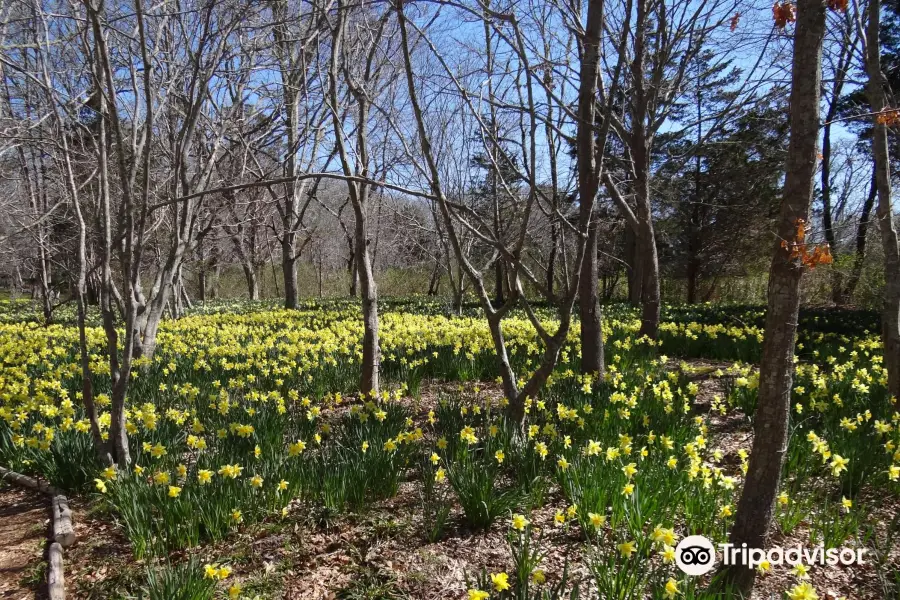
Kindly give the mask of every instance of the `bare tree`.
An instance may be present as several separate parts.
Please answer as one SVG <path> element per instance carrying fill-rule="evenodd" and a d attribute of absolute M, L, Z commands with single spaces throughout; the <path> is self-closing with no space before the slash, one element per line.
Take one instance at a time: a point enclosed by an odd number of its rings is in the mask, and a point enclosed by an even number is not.
<path fill-rule="evenodd" d="M 281 77 L 280 88 L 283 104 L 284 149 L 282 156 L 284 192 L 278 205 L 281 223 L 280 236 L 282 273 L 286 308 L 296 308 L 298 304 L 296 261 L 299 257 L 296 246 L 298 234 L 303 227 L 303 216 L 309 204 L 309 186 L 313 184 L 313 179 L 301 179 L 297 176 L 304 170 L 312 170 L 319 158 L 318 154 L 324 131 L 324 123 L 328 117 L 321 95 L 324 91 L 324 84 L 318 76 L 315 58 L 322 40 L 325 24 L 324 20 L 330 2 L 323 6 L 316 2 L 308 5 L 309 12 L 304 12 L 305 3 L 288 0 L 272 0 L 271 5 L 275 59 Z"/>
<path fill-rule="evenodd" d="M 518 218 L 507 240 L 497 236 L 492 224 L 468 206 L 450 199 L 445 191 L 432 140 L 435 135 L 429 131 L 417 84 L 408 29 L 414 27 L 406 17 L 402 3 L 396 4 L 408 90 L 424 165 L 422 171 L 437 202 L 442 224 L 457 260 L 474 289 L 489 326 L 505 395 L 510 401 L 509 414 L 517 422 L 523 418 L 526 398 L 535 397 L 556 365 L 571 324 L 586 247 L 594 199 L 591 187 L 599 181 L 602 163 L 592 144 L 597 119 L 593 100 L 598 84 L 596 62 L 598 58 L 597 41 L 602 23 L 602 2 L 591 2 L 588 9 L 590 33 L 586 34 L 577 18 L 572 22 L 566 13 L 556 17 L 576 28 L 586 41 L 582 60 L 588 61 L 588 66 L 582 66 L 581 97 L 577 116 L 558 98 L 556 109 L 567 111 L 579 132 L 579 139 L 590 152 L 581 159 L 584 163 L 582 202 L 589 207 L 580 211 L 574 221 L 558 211 L 555 215 L 573 237 L 574 258 L 562 272 L 566 283 L 560 294 L 550 293 L 526 262 L 526 242 L 538 208 L 555 205 L 545 194 L 538 180 L 538 149 L 539 123 L 552 123 L 536 104 L 536 90 L 546 82 L 531 67 L 531 57 L 536 48 L 527 48 L 519 15 L 514 12 L 496 12 L 482 2 L 474 7 L 458 6 L 463 12 L 489 19 L 494 32 L 516 59 L 516 64 L 509 67 L 511 78 L 518 84 L 512 87 L 513 96 L 503 103 L 516 101 L 515 110 L 521 117 L 520 160 L 512 160 L 505 144 L 495 137 L 492 124 L 484 119 L 472 99 L 476 97 L 454 73 L 434 44 L 420 28 L 415 31 L 461 99 L 462 112 L 476 121 L 486 144 L 492 144 L 503 163 L 495 166 L 498 183 L 511 198 L 517 196 L 500 166 L 509 167 L 526 186 L 516 210 Z M 520 302 L 538 334 L 543 350 L 539 366 L 520 387 L 507 354 L 502 322 L 505 315 Z M 459 230 L 466 231 L 496 252 L 506 265 L 510 294 L 498 307 L 485 282 L 485 271 L 465 256 Z M 555 332 L 548 331 L 535 314 L 525 290 L 526 281 L 529 287 L 539 290 L 543 300 L 552 302 L 559 321 Z M 606 142 L 602 140 L 596 147 L 602 149 Z"/>
<path fill-rule="evenodd" d="M 329 99 L 337 153 L 344 173 L 347 177 L 348 194 L 354 217 L 354 251 L 355 275 L 359 280 L 364 324 L 362 369 L 360 387 L 362 394 L 378 392 L 380 358 L 377 290 L 372 265 L 368 219 L 370 187 L 364 180 L 369 178 L 370 166 L 369 131 L 371 104 L 387 81 L 385 70 L 387 64 L 384 58 L 390 51 L 386 46 L 388 21 L 392 11 L 388 7 L 379 15 L 368 15 L 362 6 L 352 23 L 355 31 L 348 31 L 348 23 L 351 16 L 351 6 L 337 0 L 337 14 L 332 36 L 332 49 L 329 67 Z M 355 142 L 352 153 L 348 148 L 342 115 L 343 107 L 338 89 L 341 75 L 354 105 L 355 117 L 352 121 L 355 129 Z"/>
<path fill-rule="evenodd" d="M 897 110 L 888 108 L 887 98 L 891 90 L 881 68 L 881 47 L 879 43 L 881 0 L 869 0 L 865 36 L 865 62 L 868 79 L 866 91 L 874 117 L 874 127 L 872 143 L 875 163 L 875 183 L 878 201 L 876 211 L 884 254 L 885 289 L 882 311 L 882 338 L 884 349 L 884 362 L 888 372 L 888 391 L 896 398 L 900 398 L 900 252 L 891 199 L 891 177 L 887 133 L 887 123 L 891 121 Z"/>
<path fill-rule="evenodd" d="M 804 266 L 798 251 L 805 243 L 805 230 L 814 193 L 819 128 L 823 41 L 826 27 L 826 10 L 823 0 L 800 0 L 797 5 L 796 30 L 794 34 L 790 103 L 790 136 L 785 182 L 774 250 L 769 273 L 768 297 L 753 445 L 748 468 L 731 533 L 731 543 L 764 549 L 767 541 L 789 438 L 788 426 L 794 361 L 795 340 L 800 300 L 800 282 Z M 756 571 L 741 564 L 732 567 L 727 574 L 742 596 L 749 597 Z"/>
<path fill-rule="evenodd" d="M 604 176 L 605 187 L 631 230 L 633 254 L 625 258 L 629 266 L 629 293 L 631 302 L 642 305 L 642 325 L 639 333 L 656 339 L 660 316 L 660 275 L 651 184 L 653 148 L 657 135 L 679 104 L 690 82 L 690 68 L 705 49 L 726 43 L 716 33 L 724 30 L 740 7 L 740 1 L 729 0 L 695 3 L 660 0 L 628 0 L 618 12 L 616 22 L 618 31 L 634 31 L 630 45 L 618 48 L 618 55 L 629 54 L 628 82 L 621 97 L 613 99 L 624 107 L 621 113 L 611 113 L 611 126 L 624 151 L 619 170 L 626 181 L 618 181 L 609 169 Z M 741 98 L 757 86 L 748 85 L 721 114 L 702 116 L 700 122 L 707 121 L 706 136 L 712 135 L 742 103 Z M 715 54 L 717 61 L 728 62 L 730 54 L 723 50 Z M 731 44 L 739 44 L 739 36 L 733 34 Z M 753 76 L 754 68 L 746 76 L 748 84 Z M 757 51 L 763 56 L 765 47 Z M 607 69 L 619 68 L 608 64 Z"/>

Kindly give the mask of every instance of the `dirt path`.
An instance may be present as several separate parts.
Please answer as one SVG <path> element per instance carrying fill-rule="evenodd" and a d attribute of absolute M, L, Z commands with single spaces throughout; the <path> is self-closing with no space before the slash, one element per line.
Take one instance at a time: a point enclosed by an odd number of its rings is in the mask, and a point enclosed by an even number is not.
<path fill-rule="evenodd" d="M 45 500 L 40 494 L 28 492 L 0 483 L 0 600 L 21 600 L 38 598 L 37 589 L 41 585 L 44 574 L 43 552 L 47 534 L 48 509 Z"/>

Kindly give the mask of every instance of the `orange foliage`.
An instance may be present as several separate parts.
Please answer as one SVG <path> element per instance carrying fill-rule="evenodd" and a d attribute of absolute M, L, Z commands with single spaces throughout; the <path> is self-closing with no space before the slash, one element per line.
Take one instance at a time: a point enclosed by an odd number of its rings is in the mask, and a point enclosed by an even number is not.
<path fill-rule="evenodd" d="M 900 109 L 886 107 L 876 115 L 876 122 L 879 124 L 885 125 L 889 127 L 900 125 Z"/>
<path fill-rule="evenodd" d="M 790 242 L 783 240 L 780 245 L 784 250 L 788 251 L 790 259 L 799 259 L 802 265 L 810 269 L 812 269 L 820 265 L 832 264 L 833 258 L 828 243 L 814 245 L 811 253 L 809 250 L 809 245 L 805 243 L 806 229 L 807 223 L 803 218 L 798 218 L 795 223 L 796 228 L 794 241 Z"/>
<path fill-rule="evenodd" d="M 845 12 L 848 7 L 848 0 L 827 0 L 827 5 L 830 10 L 837 12 Z"/>
<path fill-rule="evenodd" d="M 793 23 L 796 19 L 796 11 L 795 7 L 791 2 L 785 1 L 780 2 L 776 1 L 773 6 L 773 19 L 776 27 L 780 29 L 784 29 L 787 23 Z"/>

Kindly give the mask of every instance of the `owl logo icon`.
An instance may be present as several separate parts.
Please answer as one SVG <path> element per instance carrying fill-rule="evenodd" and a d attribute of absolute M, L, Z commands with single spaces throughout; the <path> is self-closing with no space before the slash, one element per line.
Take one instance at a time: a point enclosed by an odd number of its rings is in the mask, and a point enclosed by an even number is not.
<path fill-rule="evenodd" d="M 676 547 L 676 564 L 684 573 L 694 576 L 704 575 L 713 569 L 715 565 L 716 551 L 711 541 L 704 536 L 694 535 L 682 539 Z"/>

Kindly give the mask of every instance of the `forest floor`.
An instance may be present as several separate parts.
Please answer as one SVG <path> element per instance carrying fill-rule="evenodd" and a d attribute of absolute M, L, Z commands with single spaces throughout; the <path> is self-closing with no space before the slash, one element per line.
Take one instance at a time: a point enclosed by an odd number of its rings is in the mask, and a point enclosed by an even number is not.
<path fill-rule="evenodd" d="M 0 600 L 23 600 L 43 597 L 43 584 L 45 573 L 45 564 L 43 555 L 47 537 L 48 515 L 47 501 L 40 493 L 22 490 L 4 483 L 0 483 Z"/>
<path fill-rule="evenodd" d="M 485 533 L 466 530 L 458 507 L 454 507 L 442 538 L 433 544 L 426 542 L 418 483 L 411 478 L 403 483 L 396 497 L 375 504 L 364 513 L 326 517 L 307 506 L 293 505 L 287 518 L 269 520 L 218 543 L 171 555 L 174 560 L 187 553 L 203 561 L 232 565 L 234 572 L 229 582 L 239 581 L 243 589 L 242 598 L 278 598 L 304 600 L 389 600 L 405 598 L 428 600 L 464 598 L 470 582 L 482 572 L 512 571 L 506 540 L 509 519 L 501 519 Z M 76 501 L 72 506 L 78 523 L 79 543 L 67 552 L 66 573 L 70 598 L 113 598 L 142 578 L 147 565 L 133 559 L 127 541 L 109 515 Z M 567 506 L 558 487 L 548 489 L 542 508 L 530 514 L 532 522 L 541 532 L 546 554 L 541 564 L 551 582 L 558 579 L 568 564 L 569 581 L 584 581 L 583 587 L 590 587 L 590 575 L 583 559 L 585 545 L 577 527 L 556 527 L 553 519 L 556 509 Z M 883 599 L 875 566 L 814 567 L 809 578 L 824 600 Z M 710 443 L 726 452 L 725 469 L 737 471 L 736 448 L 750 448 L 753 430 L 746 417 L 710 418 Z M 690 366 L 701 389 L 694 409 L 699 413 L 708 412 L 710 399 L 720 392 L 721 381 L 702 375 L 728 364 L 694 361 Z M 759 578 L 753 598 L 783 598 L 783 591 L 796 584 L 796 578 L 784 567 Z M 447 384 L 425 384 L 420 400 L 407 399 L 422 422 Z M 21 551 L 13 552 L 25 574 L 44 534 L 42 530 L 21 539 Z M 801 524 L 788 538 L 773 530 L 772 542 L 785 547 L 806 544 L 806 530 Z M 45 518 L 38 507 L 33 518 L 20 518 L 20 531 L 32 532 Z M 9 513 L 8 503 L 0 497 L 0 506 Z M 10 527 L 5 520 L 1 522 L 5 533 Z M 596 596 L 582 593 L 582 599 Z M 500 394 L 486 385 L 490 393 Z"/>

